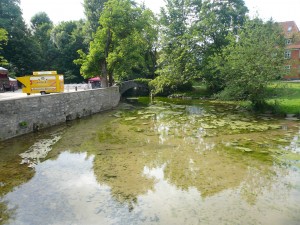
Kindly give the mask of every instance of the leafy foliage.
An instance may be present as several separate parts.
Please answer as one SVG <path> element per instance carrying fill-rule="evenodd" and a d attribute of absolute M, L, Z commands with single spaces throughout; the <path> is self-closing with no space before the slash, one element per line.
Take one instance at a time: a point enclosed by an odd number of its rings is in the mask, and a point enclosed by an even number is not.
<path fill-rule="evenodd" d="M 281 31 L 278 26 L 271 21 L 265 23 L 258 19 L 248 20 L 243 28 L 238 31 L 237 36 L 233 34 L 229 34 L 227 38 L 229 44 L 219 53 L 210 58 L 210 69 L 215 72 L 212 74 L 218 74 L 218 78 L 223 81 L 222 91 L 218 96 L 224 99 L 243 100 L 250 100 L 254 105 L 258 107 L 263 104 L 267 96 L 267 86 L 273 81 L 277 79 L 282 75 L 283 69 L 283 58 L 282 56 L 284 41 Z"/>
<path fill-rule="evenodd" d="M 186 1 L 168 0 L 167 3 L 166 10 L 162 10 L 160 20 L 162 28 L 162 44 L 161 42 L 162 49 L 159 62 L 161 66 L 159 71 L 158 71 L 160 75 L 165 75 L 167 76 L 171 74 L 178 77 L 184 77 L 187 79 L 194 77 L 193 73 L 197 71 L 192 70 L 193 64 L 196 60 L 193 53 L 195 47 L 194 36 L 192 30 L 192 23 L 196 21 L 197 15 L 197 10 L 201 8 L 201 1 Z"/>
<path fill-rule="evenodd" d="M 118 81 L 131 79 L 149 74 L 149 57 L 146 57 L 152 54 L 153 44 L 156 38 L 156 31 L 153 26 L 155 19 L 153 13 L 150 11 L 137 6 L 129 0 L 109 0 L 106 4 L 99 21 L 101 25 L 98 29 L 94 37 L 94 39 L 90 44 L 89 53 L 85 55 L 84 51 L 79 51 L 81 58 L 75 61 L 77 64 L 81 64 L 81 72 L 86 78 L 96 76 L 100 74 L 104 81 L 109 77 L 110 86 L 112 84 L 112 80 Z M 151 65 L 156 63 L 150 60 Z M 101 84 L 105 86 L 107 84 Z"/>
<path fill-rule="evenodd" d="M 199 13 L 199 20 L 195 24 L 194 28 L 194 32 L 198 37 L 198 42 L 201 43 L 201 49 L 198 53 L 197 59 L 201 59 L 201 76 L 207 83 L 208 87 L 212 92 L 216 92 L 221 90 L 223 81 L 218 74 L 214 74 L 214 71 L 211 70 L 209 66 L 211 56 L 218 53 L 225 47 L 229 44 L 229 40 L 226 37 L 230 34 L 234 35 L 242 28 L 244 23 L 246 19 L 246 14 L 248 10 L 244 4 L 244 0 L 218 1 L 214 1 L 204 0 L 201 11 Z"/>
<path fill-rule="evenodd" d="M 7 44 L 8 37 L 7 36 L 8 33 L 7 32 L 5 29 L 0 28 L 0 65 L 2 65 L 3 66 L 8 64 L 7 60 L 2 56 L 2 50 L 3 50 L 2 46 Z"/>
<path fill-rule="evenodd" d="M 158 77 L 150 82 L 149 83 L 150 89 L 152 89 L 152 92 L 154 95 L 167 96 L 175 92 L 191 91 L 192 89 L 192 82 L 186 80 L 182 80 L 170 79 L 168 77 L 164 76 L 158 76 Z"/>
<path fill-rule="evenodd" d="M 3 57 L 7 60 L 9 64 L 9 68 L 20 74 L 23 68 L 25 72 L 29 72 L 38 67 L 39 55 L 37 51 L 36 52 L 37 47 L 36 42 L 32 41 L 32 37 L 22 17 L 22 13 L 19 4 L 20 4 L 19 0 L 0 0 L 0 27 L 5 29 L 8 33 L 8 40 L 7 44 L 3 49 Z"/>
<path fill-rule="evenodd" d="M 34 50 L 39 53 L 39 61 L 38 65 L 37 70 L 53 70 L 55 58 L 58 53 L 50 39 L 50 35 L 51 31 L 53 28 L 53 24 L 52 22 L 46 13 L 42 12 L 35 14 L 31 19 L 31 29 L 33 34 L 32 41 L 36 42 L 37 48 Z"/>
<path fill-rule="evenodd" d="M 209 57 L 219 51 L 228 44 L 226 37 L 229 33 L 236 33 L 243 23 L 245 19 L 245 14 L 248 10 L 244 5 L 244 1 L 240 0 L 224 1 L 212 1 L 206 0 L 202 1 L 198 0 L 192 1 L 167 0 L 166 10 L 162 10 L 161 16 L 162 36 L 162 50 L 160 53 L 158 75 L 166 77 L 162 80 L 170 79 L 183 80 L 188 82 L 196 78 L 200 78 L 204 79 L 214 86 L 210 89 L 218 90 L 219 83 L 220 79 L 214 79 L 208 65 L 209 61 Z"/>
<path fill-rule="evenodd" d="M 166 9 L 162 9 L 160 17 L 161 31 L 161 49 L 158 62 L 159 66 L 157 72 L 159 76 L 152 83 L 153 92 L 157 94 L 171 92 L 169 91 L 180 89 L 180 86 L 188 83 L 199 74 L 199 61 L 194 53 L 198 50 L 197 45 L 195 41 L 192 28 L 192 24 L 197 20 L 198 12 L 201 8 L 201 0 L 188 1 L 172 0 L 167 0 Z"/>
<path fill-rule="evenodd" d="M 142 78 L 137 78 L 133 80 L 135 81 L 135 82 L 143 85 L 148 86 L 149 84 L 150 81 L 151 83 L 152 79 Z"/>
<path fill-rule="evenodd" d="M 99 25 L 99 22 L 100 16 L 104 8 L 104 5 L 107 0 L 84 0 L 84 3 L 83 3 L 85 15 L 87 19 L 86 23 L 85 24 L 86 32 L 88 33 L 88 37 L 87 37 L 90 41 L 92 38 L 92 34 L 96 32 Z"/>
<path fill-rule="evenodd" d="M 83 21 L 71 21 L 67 22 L 63 22 L 58 25 L 52 30 L 51 35 L 51 39 L 56 49 L 57 53 L 56 52 L 54 63 L 55 69 L 59 71 L 65 75 L 65 80 L 67 83 L 74 82 L 82 82 L 83 78 L 80 74 L 80 70 L 79 66 L 74 64 L 73 60 L 77 57 L 77 53 L 78 49 L 86 49 L 84 42 L 84 28 L 83 30 L 84 25 Z"/>
<path fill-rule="evenodd" d="M 84 0 L 83 6 L 84 8 L 84 13 L 86 17 L 84 24 L 83 31 L 84 29 L 84 44 L 89 47 L 90 42 L 93 41 L 95 33 L 100 25 L 99 20 L 102 13 L 104 9 L 104 6 L 107 1 L 108 0 Z M 89 52 L 86 49 L 85 53 Z"/>

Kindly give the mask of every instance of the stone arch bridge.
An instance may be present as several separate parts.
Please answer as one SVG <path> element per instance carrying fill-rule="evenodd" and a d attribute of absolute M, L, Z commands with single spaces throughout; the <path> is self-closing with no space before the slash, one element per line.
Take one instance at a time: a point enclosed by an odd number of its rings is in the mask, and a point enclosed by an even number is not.
<path fill-rule="evenodd" d="M 144 84 L 139 83 L 133 80 L 128 80 L 130 81 L 125 81 L 118 85 L 116 86 L 119 86 L 119 91 L 120 95 L 124 94 L 127 90 L 134 88 L 139 88 L 148 89 L 148 86 Z"/>

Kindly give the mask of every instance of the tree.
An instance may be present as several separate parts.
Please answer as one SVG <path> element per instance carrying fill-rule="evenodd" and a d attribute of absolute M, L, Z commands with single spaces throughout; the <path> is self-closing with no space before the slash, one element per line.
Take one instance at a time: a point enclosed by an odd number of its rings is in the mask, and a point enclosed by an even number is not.
<path fill-rule="evenodd" d="M 0 64 L 1 66 L 6 65 L 8 64 L 7 60 L 2 56 L 2 50 L 3 50 L 2 46 L 7 44 L 8 37 L 7 36 L 8 33 L 7 32 L 5 29 L 0 28 Z"/>
<path fill-rule="evenodd" d="M 51 33 L 51 39 L 56 49 L 57 53 L 53 64 L 55 69 L 64 74 L 66 82 L 82 82 L 83 78 L 80 74 L 80 67 L 73 62 L 78 56 L 77 52 L 80 48 L 86 51 L 87 47 L 84 43 L 84 31 L 83 29 L 84 25 L 84 21 L 70 21 L 66 22 L 62 22 L 53 29 Z"/>
<path fill-rule="evenodd" d="M 50 70 L 52 69 L 55 58 L 57 56 L 57 52 L 53 44 L 50 39 L 50 35 L 51 31 L 53 28 L 53 23 L 45 12 L 41 12 L 34 15 L 31 19 L 31 27 L 33 35 L 32 40 L 36 42 L 37 47 L 36 51 L 40 54 L 39 61 L 39 65 L 37 69 L 40 70 Z"/>
<path fill-rule="evenodd" d="M 194 33 L 202 47 L 197 53 L 197 58 L 201 60 L 201 76 L 206 82 L 209 89 L 213 92 L 220 91 L 223 82 L 222 77 L 219 77 L 218 74 L 214 74 L 214 71 L 210 71 L 209 62 L 211 56 L 220 52 L 228 43 L 227 35 L 231 33 L 235 35 L 243 25 L 246 19 L 246 14 L 248 10 L 243 0 L 214 1 L 206 0 L 203 3 L 202 8 L 199 14 L 199 20 L 195 23 L 194 27 Z"/>
<path fill-rule="evenodd" d="M 197 48 L 197 44 L 195 41 L 192 30 L 192 25 L 197 19 L 197 15 L 201 7 L 201 0 L 195 0 L 191 1 L 187 0 L 167 0 L 166 9 L 162 9 L 160 18 L 161 28 L 161 50 L 159 54 L 159 61 L 158 59 L 159 68 L 157 72 L 159 76 L 156 80 L 152 81 L 151 84 L 154 88 L 154 93 L 159 93 L 166 92 L 163 90 L 168 90 L 168 92 L 177 90 L 182 85 L 186 86 L 191 80 L 197 76 L 198 70 L 198 59 L 196 58 L 194 53 Z"/>
<path fill-rule="evenodd" d="M 151 11 L 139 7 L 133 2 L 129 0 L 109 0 L 106 4 L 99 21 L 101 25 L 98 29 L 94 37 L 94 39 L 90 44 L 89 53 L 85 55 L 84 51 L 79 51 L 80 59 L 76 60 L 76 63 L 81 65 L 81 72 L 85 78 L 102 75 L 102 86 L 107 86 L 107 77 L 111 86 L 113 81 L 113 80 L 120 81 L 144 76 L 150 73 L 147 57 L 153 49 L 153 44 L 156 38 L 156 31 L 151 24 L 156 21 Z"/>
<path fill-rule="evenodd" d="M 3 55 L 5 59 L 9 62 L 9 68 L 13 68 L 16 72 L 20 74 L 23 68 L 26 73 L 30 73 L 38 67 L 38 61 L 39 55 L 38 55 L 36 43 L 31 40 L 31 35 L 22 17 L 22 13 L 19 5 L 21 1 L 17 0 L 0 0 L 0 27 L 5 29 L 8 33 L 8 40 L 7 45 L 3 47 Z"/>
<path fill-rule="evenodd" d="M 261 107 L 264 103 L 267 96 L 267 89 L 268 85 L 282 75 L 283 69 L 283 58 L 282 54 L 284 47 L 284 40 L 281 29 L 271 21 L 265 23 L 257 18 L 253 20 L 248 20 L 242 29 L 238 30 L 237 35 L 230 33 L 227 37 L 229 44 L 219 53 L 210 58 L 210 68 L 215 74 L 219 74 L 223 81 L 222 91 L 220 92 L 219 97 L 232 100 L 248 100 L 252 102 L 255 107 Z"/>
<path fill-rule="evenodd" d="M 84 5 L 84 12 L 86 17 L 85 30 L 87 35 L 85 36 L 85 40 L 88 44 L 92 39 L 94 33 L 95 34 L 99 25 L 99 21 L 101 14 L 104 9 L 105 2 L 107 2 L 107 0 L 84 0 L 83 7 Z"/>

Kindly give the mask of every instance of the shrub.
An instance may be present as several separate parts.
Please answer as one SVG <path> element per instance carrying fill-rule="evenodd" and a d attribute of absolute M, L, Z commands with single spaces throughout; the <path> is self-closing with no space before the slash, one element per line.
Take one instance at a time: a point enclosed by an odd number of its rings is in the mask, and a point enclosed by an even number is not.
<path fill-rule="evenodd" d="M 159 76 L 150 82 L 149 85 L 151 90 L 154 95 L 166 96 L 171 94 L 175 92 L 179 92 L 190 91 L 193 89 L 192 84 L 193 83 L 189 81 L 177 80 L 171 80 L 169 79 L 164 76 Z"/>

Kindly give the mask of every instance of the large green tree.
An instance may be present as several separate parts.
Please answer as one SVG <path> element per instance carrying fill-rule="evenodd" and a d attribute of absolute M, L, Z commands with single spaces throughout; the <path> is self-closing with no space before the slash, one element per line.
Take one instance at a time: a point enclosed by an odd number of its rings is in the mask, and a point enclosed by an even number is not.
<path fill-rule="evenodd" d="M 58 52 L 54 46 L 53 42 L 50 39 L 51 30 L 53 29 L 53 23 L 45 12 L 41 12 L 34 15 L 31 19 L 31 30 L 33 34 L 32 41 L 37 43 L 37 47 L 36 51 L 40 54 L 39 61 L 38 70 L 52 70 L 54 65 L 53 64 L 58 54 Z"/>
<path fill-rule="evenodd" d="M 98 29 L 94 37 L 94 39 L 90 44 L 89 53 L 85 55 L 84 51 L 79 51 L 81 58 L 75 61 L 76 63 L 81 64 L 81 72 L 85 78 L 101 75 L 102 79 L 102 86 L 107 86 L 107 77 L 111 86 L 114 78 L 115 81 L 120 81 L 139 77 L 143 77 L 150 73 L 149 68 L 154 67 L 155 62 L 151 54 L 153 50 L 153 44 L 156 39 L 156 31 L 151 24 L 155 23 L 155 19 L 153 13 L 136 5 L 135 3 L 129 0 L 109 0 L 106 4 L 99 21 L 101 25 Z"/>
<path fill-rule="evenodd" d="M 21 71 L 25 71 L 26 73 L 30 73 L 38 67 L 38 61 L 39 55 L 37 49 L 36 43 L 31 40 L 32 36 L 25 23 L 22 17 L 22 13 L 20 7 L 20 0 L 0 0 L 0 27 L 5 29 L 8 33 L 8 40 L 7 45 L 3 47 L 3 55 L 9 63 L 9 67 L 14 70 L 17 74 L 21 74 Z"/>
<path fill-rule="evenodd" d="M 84 21 L 69 21 L 67 22 L 62 22 L 56 26 L 54 28 L 51 33 L 51 41 L 53 42 L 57 52 L 55 59 L 54 58 L 53 68 L 61 73 L 65 74 L 65 80 L 67 83 L 74 82 L 82 82 L 83 78 L 80 74 L 80 67 L 73 62 L 78 56 L 77 52 L 80 48 L 86 51 L 87 46 L 84 43 Z"/>
<path fill-rule="evenodd" d="M 237 35 L 231 33 L 226 37 L 229 44 L 218 53 L 209 58 L 210 62 L 209 67 L 215 74 L 219 74 L 219 78 L 223 81 L 222 86 L 223 91 L 219 95 L 222 99 L 239 100 L 248 100 L 252 102 L 255 107 L 259 107 L 263 105 L 265 100 L 268 96 L 267 88 L 269 84 L 280 77 L 283 71 L 283 58 L 282 54 L 284 45 L 284 39 L 282 35 L 282 32 L 278 26 L 271 21 L 265 23 L 259 19 L 252 20 L 248 20 L 242 29 L 238 30 Z"/>
<path fill-rule="evenodd" d="M 84 11 L 86 18 L 86 23 L 85 28 L 88 35 L 87 36 L 87 37 L 90 41 L 92 38 L 92 34 L 96 32 L 99 25 L 99 21 L 102 11 L 103 11 L 105 2 L 107 2 L 107 0 L 84 0 L 83 7 L 84 5 Z"/>
<path fill-rule="evenodd" d="M 188 84 L 193 78 L 197 77 L 199 65 L 199 62 L 194 53 L 198 47 L 197 43 L 195 40 L 192 28 L 193 23 L 198 20 L 198 15 L 202 5 L 202 0 L 166 0 L 166 9 L 162 9 L 160 17 L 161 44 L 159 56 L 159 68 L 157 72 L 159 76 L 153 81 L 150 83 L 154 88 L 155 93 L 165 94 L 180 89 L 180 86 Z"/>
<path fill-rule="evenodd" d="M 219 52 L 229 43 L 227 38 L 226 38 L 228 34 L 236 34 L 243 25 L 246 19 L 246 14 L 248 10 L 243 0 L 214 1 L 204 0 L 201 11 L 199 12 L 199 16 L 198 20 L 194 25 L 193 30 L 195 35 L 195 39 L 201 44 L 201 49 L 196 51 L 195 53 L 200 61 L 201 59 L 201 75 L 205 80 L 207 84 L 209 89 L 213 92 L 219 91 L 222 87 L 223 80 L 216 74 L 212 71 L 208 65 L 211 56 Z"/>

